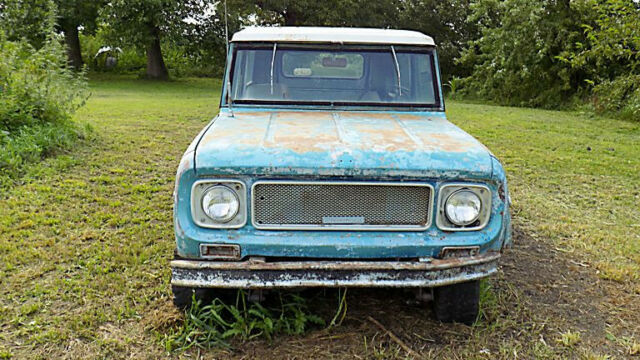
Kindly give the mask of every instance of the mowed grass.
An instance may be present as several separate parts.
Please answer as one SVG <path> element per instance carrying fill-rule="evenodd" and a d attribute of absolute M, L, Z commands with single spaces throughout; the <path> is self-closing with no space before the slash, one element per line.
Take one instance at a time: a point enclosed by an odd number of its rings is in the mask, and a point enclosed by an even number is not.
<path fill-rule="evenodd" d="M 138 324 L 153 302 L 168 298 L 169 260 L 173 256 L 172 195 L 176 165 L 191 140 L 216 113 L 219 96 L 219 82 L 214 80 L 193 80 L 186 82 L 158 83 L 124 79 L 92 83 L 92 98 L 76 117 L 79 122 L 92 124 L 94 137 L 63 158 L 47 160 L 32 176 L 36 177 L 31 183 L 9 190 L 0 201 L 0 278 L 2 282 L 0 289 L 0 340 L 5 350 L 22 358 L 36 357 L 55 358 L 71 354 L 90 357 L 131 352 L 128 347 L 146 338 Z"/>
<path fill-rule="evenodd" d="M 189 142 L 217 112 L 220 82 L 204 78 L 161 83 L 118 78 L 91 81 L 92 97 L 75 119 L 93 127 L 93 136 L 72 151 L 30 168 L 27 183 L 4 191 L 0 197 L 0 358 L 151 358 L 188 356 L 194 353 L 166 353 L 163 337 L 180 326 L 182 315 L 171 307 L 168 264 L 173 252 L 172 194 L 176 165 Z M 509 108 L 448 102 L 449 119 L 483 141 L 505 164 L 509 176 L 516 230 L 554 256 L 558 254 L 607 284 L 608 297 L 627 300 L 606 302 L 607 338 L 600 339 L 619 347 L 618 356 L 630 355 L 638 351 L 638 307 L 640 260 L 640 124 L 561 112 Z M 388 301 L 384 292 L 371 299 L 352 296 L 345 324 L 333 335 L 320 330 L 306 337 L 275 340 L 277 347 L 260 341 L 243 345 L 242 355 L 251 357 L 281 349 L 280 357 L 294 357 L 309 347 L 309 358 L 327 358 L 404 358 L 405 352 L 366 321 L 365 313 L 380 318 L 386 309 L 399 309 L 386 326 L 398 325 L 394 330 L 425 357 L 474 358 L 580 357 L 597 358 L 604 353 L 581 334 L 584 330 L 564 323 L 562 314 L 535 310 L 520 286 L 527 286 L 529 279 L 511 279 L 509 270 L 484 285 L 483 317 L 475 328 L 434 323 L 428 311 L 422 313 L 404 305 L 401 295 Z M 560 287 L 572 281 L 568 274 L 557 274 Z M 218 356 L 231 357 L 235 354 L 213 350 Z M 440 344 L 440 350 L 428 350 L 432 343 Z M 627 318 L 616 319 L 618 312 Z"/>

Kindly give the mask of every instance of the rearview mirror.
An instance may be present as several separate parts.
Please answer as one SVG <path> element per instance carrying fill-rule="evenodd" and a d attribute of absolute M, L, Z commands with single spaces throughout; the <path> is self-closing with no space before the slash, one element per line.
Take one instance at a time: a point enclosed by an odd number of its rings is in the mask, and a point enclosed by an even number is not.
<path fill-rule="evenodd" d="M 347 65 L 347 59 L 345 58 L 341 58 L 326 57 L 322 58 L 322 66 L 324 67 L 328 67 L 345 68 Z"/>

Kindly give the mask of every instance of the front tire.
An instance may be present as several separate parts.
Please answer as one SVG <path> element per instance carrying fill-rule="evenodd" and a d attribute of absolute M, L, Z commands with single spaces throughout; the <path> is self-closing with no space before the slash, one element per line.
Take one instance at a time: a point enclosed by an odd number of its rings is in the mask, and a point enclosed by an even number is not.
<path fill-rule="evenodd" d="M 479 281 L 472 281 L 434 288 L 433 293 L 434 291 L 433 307 L 436 318 L 442 322 L 456 322 L 468 325 L 472 325 L 477 318 L 479 311 L 480 288 Z"/>
<path fill-rule="evenodd" d="M 217 298 L 227 304 L 233 304 L 237 295 L 237 289 L 207 288 L 195 288 L 171 285 L 173 296 L 173 302 L 176 307 L 182 310 L 188 310 L 192 305 L 195 296 L 195 300 L 200 302 L 201 306 L 205 306 L 210 304 Z"/>
<path fill-rule="evenodd" d="M 212 295 L 210 289 L 204 288 L 193 288 L 189 287 L 177 286 L 172 285 L 171 287 L 173 295 L 173 302 L 176 307 L 181 310 L 187 310 L 192 306 L 194 298 L 202 304 L 205 305 L 209 303 L 213 300 Z"/>

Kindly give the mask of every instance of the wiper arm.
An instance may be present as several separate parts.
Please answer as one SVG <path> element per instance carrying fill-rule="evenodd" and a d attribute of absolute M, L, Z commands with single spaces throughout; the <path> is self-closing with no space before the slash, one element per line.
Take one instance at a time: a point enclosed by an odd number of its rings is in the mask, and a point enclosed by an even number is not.
<path fill-rule="evenodd" d="M 391 46 L 391 49 L 393 57 L 395 64 L 396 71 L 398 83 L 398 90 L 399 96 L 402 96 L 402 87 L 401 83 L 400 70 L 398 61 L 394 46 Z"/>
<path fill-rule="evenodd" d="M 274 43 L 273 48 L 271 61 L 270 72 L 270 94 L 273 95 L 274 91 L 274 67 L 276 51 L 277 47 L 277 43 Z"/>

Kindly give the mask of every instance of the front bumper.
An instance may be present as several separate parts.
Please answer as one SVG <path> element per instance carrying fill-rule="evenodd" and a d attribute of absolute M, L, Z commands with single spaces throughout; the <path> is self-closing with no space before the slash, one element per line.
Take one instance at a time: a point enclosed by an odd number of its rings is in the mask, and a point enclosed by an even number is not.
<path fill-rule="evenodd" d="M 484 278 L 496 272 L 500 254 L 496 252 L 489 252 L 480 255 L 460 258 L 438 259 L 427 259 L 423 261 L 300 261 L 266 262 L 251 261 L 233 262 L 193 260 L 175 260 L 171 262 L 172 274 L 171 284 L 177 286 L 204 288 L 249 288 L 253 289 L 311 287 L 436 287 Z"/>

